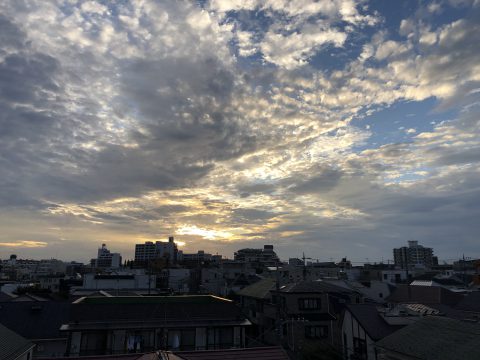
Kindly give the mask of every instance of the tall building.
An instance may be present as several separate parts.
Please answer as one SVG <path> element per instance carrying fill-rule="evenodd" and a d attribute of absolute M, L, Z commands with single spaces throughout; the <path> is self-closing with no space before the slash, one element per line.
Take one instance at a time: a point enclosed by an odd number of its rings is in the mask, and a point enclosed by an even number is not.
<path fill-rule="evenodd" d="M 177 260 L 178 250 L 177 246 L 174 241 L 174 237 L 170 235 L 168 242 L 156 241 L 155 243 L 151 242 L 146 242 L 143 244 L 135 244 L 135 262 L 145 262 L 159 258 L 166 258 L 175 263 Z"/>
<path fill-rule="evenodd" d="M 119 268 L 122 263 L 122 256 L 118 253 L 112 253 L 107 249 L 106 244 L 102 244 L 102 247 L 98 249 L 97 258 L 92 261 L 97 268 Z"/>
<path fill-rule="evenodd" d="M 408 267 L 421 266 L 431 267 L 434 263 L 433 248 L 428 248 L 418 244 L 418 241 L 412 241 L 408 241 L 408 247 L 404 247 L 398 248 L 393 249 L 394 261 L 395 265 L 400 267 L 404 269 Z"/>

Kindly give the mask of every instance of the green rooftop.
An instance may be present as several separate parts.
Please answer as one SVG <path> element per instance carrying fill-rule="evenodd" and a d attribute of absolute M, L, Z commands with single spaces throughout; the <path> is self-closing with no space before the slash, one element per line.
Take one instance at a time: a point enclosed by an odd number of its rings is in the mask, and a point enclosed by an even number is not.
<path fill-rule="evenodd" d="M 217 303 L 221 301 L 231 302 L 231 300 L 211 295 L 183 295 L 179 296 L 123 296 L 101 297 L 87 297 L 81 298 L 74 302 L 74 304 L 111 304 L 109 305 L 118 304 L 122 305 L 125 304 L 153 304 L 176 303 L 208 304 Z"/>

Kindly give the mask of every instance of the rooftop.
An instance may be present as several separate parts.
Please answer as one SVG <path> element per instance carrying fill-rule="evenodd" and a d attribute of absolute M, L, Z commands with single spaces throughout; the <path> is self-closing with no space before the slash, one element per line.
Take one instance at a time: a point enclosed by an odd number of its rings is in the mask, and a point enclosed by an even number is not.
<path fill-rule="evenodd" d="M 347 309 L 363 328 L 372 340 L 377 341 L 389 335 L 403 327 L 398 325 L 389 325 L 382 317 L 377 309 L 377 306 L 373 304 L 347 304 Z"/>
<path fill-rule="evenodd" d="M 70 317 L 68 325 L 63 326 L 62 330 L 72 331 L 76 329 L 102 329 L 106 327 L 111 328 L 132 328 L 145 327 L 147 323 L 153 326 L 195 326 L 222 325 L 229 326 L 234 325 L 239 326 L 250 325 L 249 321 L 242 315 L 241 310 L 231 300 L 209 295 L 197 295 L 193 296 L 131 296 L 109 297 L 91 297 L 79 299 L 72 304 Z"/>
<path fill-rule="evenodd" d="M 237 293 L 238 295 L 243 296 L 261 299 L 264 299 L 268 297 L 270 293 L 270 291 L 275 289 L 276 282 L 274 279 L 266 278 L 268 279 L 263 279 L 251 285 L 244 288 Z"/>
<path fill-rule="evenodd" d="M 480 325 L 438 316 L 426 316 L 418 321 L 384 338 L 377 343 L 379 347 L 397 353 L 423 360 L 468 360 L 480 358 Z"/>
<path fill-rule="evenodd" d="M 31 301 L 23 302 L 9 302 L 0 304 L 0 323 L 6 326 L 20 335 L 28 339 L 44 339 L 63 338 L 66 336 L 60 333 L 59 329 L 62 324 L 68 321 L 71 303 L 65 302 L 43 301 L 41 302 Z"/>
<path fill-rule="evenodd" d="M 34 347 L 34 344 L 14 332 L 8 328 L 0 324 L 0 359 L 5 360 L 12 360 L 17 359 L 17 357 Z"/>

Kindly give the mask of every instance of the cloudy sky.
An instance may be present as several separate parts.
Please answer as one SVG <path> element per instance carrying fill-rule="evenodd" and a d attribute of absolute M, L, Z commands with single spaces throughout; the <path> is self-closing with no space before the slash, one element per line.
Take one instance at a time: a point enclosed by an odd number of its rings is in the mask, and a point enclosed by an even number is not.
<path fill-rule="evenodd" d="M 480 255 L 480 0 L 399 1 L 314 0 L 105 1 L 57 0 L 2 0 L 0 8 L 0 259 L 16 252 L 20 257 L 89 260 L 101 243 L 131 259 L 135 243 L 175 236 L 185 251 L 204 250 L 231 256 L 236 249 L 273 244 L 282 258 L 301 256 L 303 252 L 314 259 L 327 260 L 346 256 L 356 262 L 390 260 L 393 248 L 413 239 L 432 248 L 441 259 Z"/>

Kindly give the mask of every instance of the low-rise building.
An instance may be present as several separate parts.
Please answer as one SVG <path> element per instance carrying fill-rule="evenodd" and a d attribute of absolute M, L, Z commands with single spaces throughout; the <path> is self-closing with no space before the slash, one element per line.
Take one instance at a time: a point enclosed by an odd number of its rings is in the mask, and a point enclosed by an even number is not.
<path fill-rule="evenodd" d="M 252 325 L 242 314 L 239 308 L 230 300 L 207 295 L 197 296 L 161 296 L 139 297 L 96 297 L 82 298 L 72 303 L 70 321 L 61 327 L 68 337 L 67 356 L 74 356 L 118 354 L 164 350 L 203 350 L 245 347 L 245 327 Z"/>
<path fill-rule="evenodd" d="M 98 274 L 89 273 L 83 275 L 83 289 L 88 289 L 111 290 L 115 289 L 119 290 L 124 289 L 152 289 L 156 288 L 156 275 L 140 274 L 120 273 Z"/>

